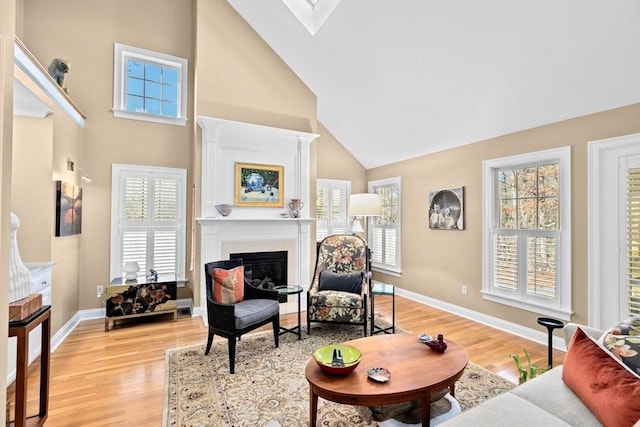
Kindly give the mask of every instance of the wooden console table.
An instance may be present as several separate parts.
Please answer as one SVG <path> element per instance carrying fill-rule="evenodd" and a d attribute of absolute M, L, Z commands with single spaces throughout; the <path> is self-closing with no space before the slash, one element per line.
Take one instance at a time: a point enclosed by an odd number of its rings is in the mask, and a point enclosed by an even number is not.
<path fill-rule="evenodd" d="M 51 330 L 50 321 L 51 305 L 45 305 L 23 320 L 9 322 L 9 337 L 17 337 L 17 349 L 15 422 L 8 424 L 16 427 L 35 426 L 43 425 L 48 415 L 49 381 L 50 357 L 50 334 Z M 29 350 L 29 333 L 38 326 L 42 324 L 41 341 L 40 380 L 39 411 L 37 416 L 27 417 L 27 385 Z"/>

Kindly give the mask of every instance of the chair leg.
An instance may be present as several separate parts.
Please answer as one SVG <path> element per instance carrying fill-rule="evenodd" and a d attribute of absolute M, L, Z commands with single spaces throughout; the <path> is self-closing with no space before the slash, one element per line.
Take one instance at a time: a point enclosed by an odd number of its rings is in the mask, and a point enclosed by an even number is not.
<path fill-rule="evenodd" d="M 275 347 L 278 348 L 279 346 L 279 333 L 280 329 L 279 322 L 279 314 L 274 317 L 272 324 L 273 322 L 273 328 Z"/>
<path fill-rule="evenodd" d="M 230 369 L 230 374 L 234 374 L 235 363 L 236 343 L 236 338 L 231 336 L 228 340 L 229 359 Z"/>
<path fill-rule="evenodd" d="M 310 335 L 310 323 L 309 309 L 309 305 L 307 308 L 307 335 Z"/>
<path fill-rule="evenodd" d="M 214 334 L 211 332 L 209 332 L 207 342 L 205 353 L 205 355 L 208 355 L 210 351 L 213 342 Z"/>

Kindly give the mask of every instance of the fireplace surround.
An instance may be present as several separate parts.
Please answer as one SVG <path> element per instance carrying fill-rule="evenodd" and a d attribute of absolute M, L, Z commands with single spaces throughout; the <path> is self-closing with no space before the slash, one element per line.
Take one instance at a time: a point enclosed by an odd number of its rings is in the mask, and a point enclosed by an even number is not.
<path fill-rule="evenodd" d="M 245 278 L 251 281 L 254 286 L 260 287 L 266 289 L 273 289 L 278 286 L 286 286 L 288 281 L 288 258 L 287 251 L 268 251 L 264 252 L 250 252 L 234 253 L 230 254 L 230 259 L 242 259 L 245 272 Z M 287 302 L 287 295 L 279 295 L 279 302 Z"/>
<path fill-rule="evenodd" d="M 217 260 L 230 259 L 233 253 L 286 252 L 286 285 L 299 285 L 306 289 L 311 281 L 312 246 L 315 239 L 311 234 L 313 219 L 309 217 L 310 210 L 303 208 L 298 218 L 284 217 L 280 214 L 286 211 L 290 199 L 300 199 L 306 207 L 310 205 L 310 144 L 318 135 L 304 132 L 200 116 L 197 121 L 202 131 L 202 159 L 201 206 L 200 216 L 196 219 L 200 227 L 200 312 L 206 325 L 206 313 L 204 263 Z M 223 217 L 216 212 L 215 205 L 221 203 L 234 203 L 234 171 L 235 163 L 251 163 L 283 166 L 284 174 L 283 184 L 284 205 L 276 207 L 257 207 L 237 206 L 229 216 Z M 305 292 L 291 298 L 279 308 L 282 314 L 297 311 L 297 297 L 302 298 L 302 306 L 307 305 Z"/>

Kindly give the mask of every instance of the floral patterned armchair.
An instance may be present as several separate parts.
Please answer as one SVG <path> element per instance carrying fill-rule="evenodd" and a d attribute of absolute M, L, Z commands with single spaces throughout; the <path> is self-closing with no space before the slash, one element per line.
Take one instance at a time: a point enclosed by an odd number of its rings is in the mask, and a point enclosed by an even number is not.
<path fill-rule="evenodd" d="M 368 250 L 365 242 L 360 236 L 349 234 L 339 234 L 326 237 L 319 245 L 313 280 L 307 294 L 307 334 L 311 331 L 311 322 L 327 322 L 362 325 L 365 337 L 367 333 L 367 308 L 368 282 L 367 278 Z"/>

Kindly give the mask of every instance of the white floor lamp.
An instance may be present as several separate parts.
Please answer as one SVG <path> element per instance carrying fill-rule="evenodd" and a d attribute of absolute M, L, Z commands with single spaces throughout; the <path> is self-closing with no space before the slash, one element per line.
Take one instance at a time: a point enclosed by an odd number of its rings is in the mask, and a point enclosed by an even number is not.
<path fill-rule="evenodd" d="M 348 212 L 350 217 L 356 217 L 353 224 L 352 231 L 355 234 L 364 232 L 364 240 L 367 246 L 366 279 L 370 286 L 371 273 L 369 264 L 371 259 L 371 254 L 368 243 L 368 223 L 367 218 L 373 216 L 380 216 L 382 213 L 381 198 L 379 194 L 369 193 L 363 193 L 359 194 L 352 194 L 350 197 Z M 362 217 L 364 222 L 364 229 L 362 226 L 358 217 Z"/>
<path fill-rule="evenodd" d="M 365 242 L 368 238 L 368 225 L 367 218 L 371 216 L 380 216 L 382 212 L 381 199 L 380 194 L 370 193 L 363 193 L 359 194 L 352 194 L 350 197 L 348 212 L 350 217 L 356 217 L 351 231 L 354 233 L 364 232 Z M 364 229 L 360 222 L 359 217 L 362 217 L 364 222 Z"/>

